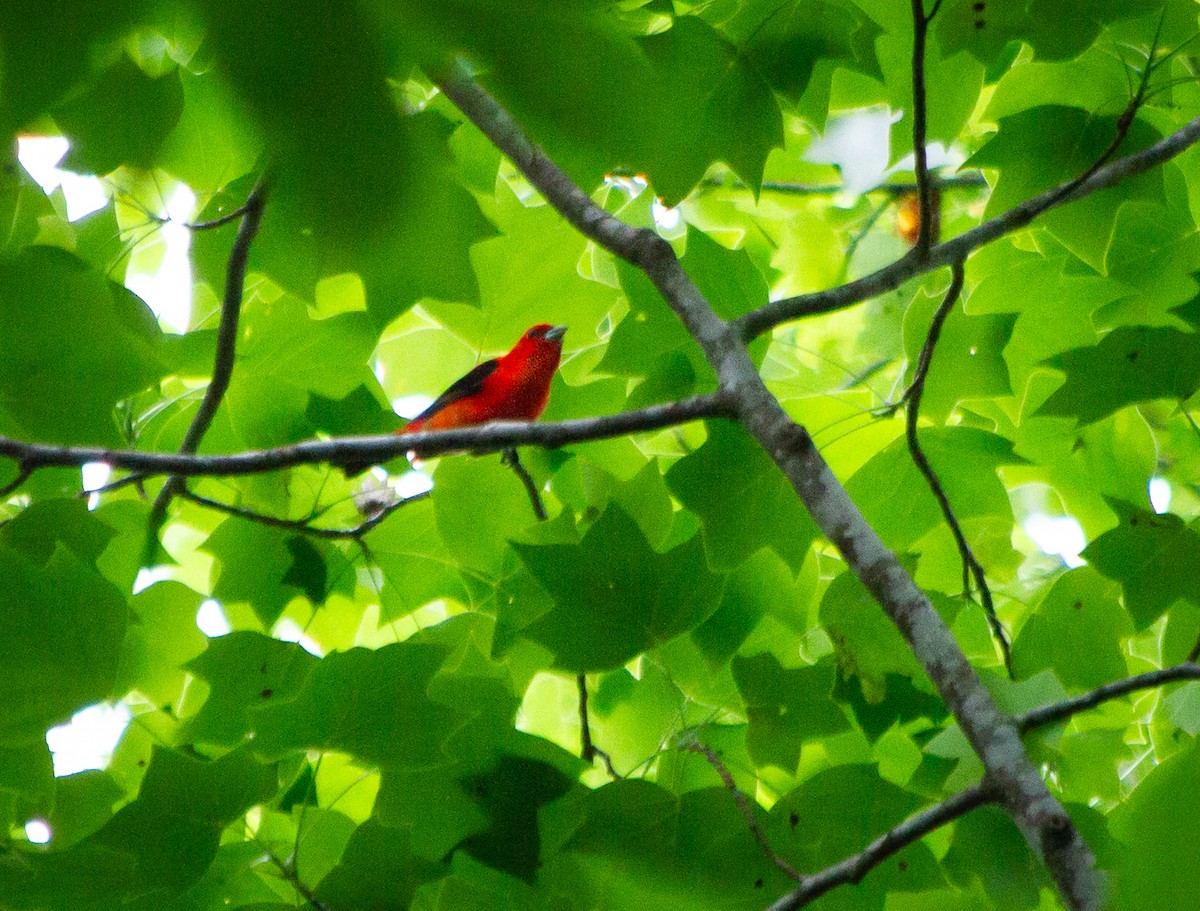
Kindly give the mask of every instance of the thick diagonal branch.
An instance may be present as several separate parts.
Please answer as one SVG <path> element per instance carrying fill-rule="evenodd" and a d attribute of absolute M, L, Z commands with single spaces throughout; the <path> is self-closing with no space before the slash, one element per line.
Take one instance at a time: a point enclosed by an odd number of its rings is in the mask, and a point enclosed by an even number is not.
<path fill-rule="evenodd" d="M 509 157 L 554 208 L 590 239 L 642 269 L 697 341 L 716 372 L 722 392 L 738 418 L 784 472 L 817 524 L 901 631 L 985 766 L 989 787 L 994 787 L 1014 820 L 1044 858 L 1070 908 L 1098 908 L 1092 855 L 1026 755 L 1012 718 L 1000 711 L 930 602 L 863 517 L 802 427 L 796 426 L 764 384 L 745 347 L 741 328 L 720 318 L 683 269 L 669 244 L 652 231 L 630 227 L 595 204 L 526 137 L 512 117 L 460 67 L 456 66 L 439 76 L 444 93 Z"/>

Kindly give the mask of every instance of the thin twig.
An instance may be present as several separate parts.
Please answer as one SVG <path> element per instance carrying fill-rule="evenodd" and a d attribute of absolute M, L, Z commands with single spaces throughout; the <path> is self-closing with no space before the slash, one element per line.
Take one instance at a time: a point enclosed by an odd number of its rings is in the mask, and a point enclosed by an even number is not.
<path fill-rule="evenodd" d="M 211 220 L 196 222 L 180 222 L 169 217 L 163 216 L 142 207 L 143 214 L 151 220 L 161 225 L 172 224 L 177 224 L 191 231 L 203 231 L 218 228 L 238 220 L 249 211 L 251 204 L 248 202 L 228 213 Z"/>
<path fill-rule="evenodd" d="M 311 525 L 312 519 L 287 519 L 262 513 L 243 507 L 210 498 L 194 492 L 184 484 L 180 488 L 178 496 L 201 506 L 262 525 L 287 529 L 312 537 L 338 540 L 357 539 L 371 531 L 399 509 L 412 503 L 430 497 L 428 491 L 394 501 L 381 508 L 378 512 L 358 525 L 347 528 L 328 528 Z"/>
<path fill-rule="evenodd" d="M 195 453 L 214 418 L 230 382 L 234 365 L 240 313 L 250 248 L 259 228 L 266 201 L 266 183 L 261 177 L 251 192 L 244 207 L 244 215 L 229 257 L 212 376 L 200 405 L 179 448 L 181 454 Z M 170 501 L 182 488 L 183 480 L 172 475 L 166 481 L 154 501 L 148 521 L 148 537 L 145 563 L 152 560 L 158 532 L 164 521 Z"/>
<path fill-rule="evenodd" d="M 285 861 L 279 858 L 255 838 L 264 851 L 266 857 L 279 872 L 282 878 L 290 884 L 296 892 L 314 907 L 318 911 L 333 911 L 330 907 L 317 898 L 312 888 L 300 880 L 293 861 Z"/>
<path fill-rule="evenodd" d="M 547 521 L 547 515 L 541 495 L 536 483 L 521 461 L 516 447 L 510 447 L 503 450 L 502 455 L 502 462 L 510 467 L 521 481 L 529 497 L 536 518 L 540 521 Z"/>
<path fill-rule="evenodd" d="M 801 877 L 799 886 L 772 904 L 766 911 L 794 911 L 807 905 L 837 886 L 856 883 L 887 858 L 939 828 L 980 806 L 997 801 L 998 793 L 985 784 L 978 784 L 962 791 L 934 806 L 915 814 L 877 838 L 860 852 L 811 876 Z"/>
<path fill-rule="evenodd" d="M 614 781 L 622 778 L 614 767 L 610 754 L 596 745 L 592 737 L 590 725 L 588 702 L 589 698 L 587 687 L 586 675 L 578 674 L 576 678 L 578 697 L 578 707 L 581 729 L 581 758 L 586 762 L 593 763 L 596 757 L 600 758 L 607 772 Z"/>
<path fill-rule="evenodd" d="M 782 872 L 794 881 L 802 883 L 807 879 L 793 867 L 774 850 L 758 822 L 757 818 L 747 796 L 737 785 L 732 775 L 716 752 L 710 747 L 697 739 L 681 745 L 682 749 L 700 754 L 705 758 L 721 779 L 726 789 L 731 793 L 750 832 L 765 854 Z"/>
<path fill-rule="evenodd" d="M 911 254 L 918 260 L 925 260 L 934 239 L 934 222 L 933 193 L 928 169 L 926 144 L 927 122 L 927 98 L 925 74 L 925 59 L 928 28 L 942 1 L 936 0 L 932 11 L 927 15 L 924 9 L 924 0 L 912 0 L 914 31 L 912 66 L 913 94 L 913 135 L 914 173 L 918 196 L 919 208 L 918 235 Z"/>
<path fill-rule="evenodd" d="M 1005 667 L 1010 679 L 1015 679 L 1010 643 L 1006 633 L 996 614 L 992 594 L 983 568 L 976 557 L 954 512 L 948 496 L 920 443 L 918 433 L 919 409 L 934 351 L 946 319 L 958 300 L 964 283 L 964 268 L 961 261 L 952 264 L 952 280 L 943 300 L 935 312 L 930 328 L 918 359 L 912 382 L 903 397 L 907 401 L 906 420 L 906 438 L 912 459 L 938 502 L 943 516 L 952 533 L 963 564 L 963 593 L 969 596 L 973 579 L 990 626 L 1001 651 Z"/>
<path fill-rule="evenodd" d="M 38 466 L 35 464 L 25 460 L 18 461 L 18 472 L 16 476 L 12 481 L 0 488 L 0 500 L 6 499 L 24 484 L 34 472 Z"/>
<path fill-rule="evenodd" d="M 593 763 L 597 756 L 601 759 L 610 776 L 615 780 L 620 778 L 613 765 L 609 754 L 594 744 L 591 734 L 588 706 L 588 694 L 585 674 L 579 674 L 576 678 L 581 729 L 581 740 L 580 755 L 585 762 Z M 511 468 L 521 481 L 529 497 L 534 513 L 538 520 L 544 522 L 548 517 L 540 491 L 531 475 L 521 462 L 515 446 L 502 450 L 502 461 Z"/>
<path fill-rule="evenodd" d="M 1177 681 L 1200 679 L 1200 666 L 1190 661 L 1184 663 L 1130 677 L 1104 685 L 1087 693 L 1050 705 L 1037 708 L 1016 716 L 1016 722 L 1022 733 L 1060 721 L 1109 701 L 1139 690 L 1154 688 Z"/>
<path fill-rule="evenodd" d="M 307 441 L 271 449 L 251 450 L 223 455 L 168 453 L 25 442 L 0 436 L 0 456 L 30 466 L 34 471 L 52 467 L 79 467 L 90 462 L 103 462 L 116 469 L 139 473 L 147 477 L 165 475 L 220 477 L 263 473 L 309 464 L 381 464 L 417 447 L 430 455 L 456 450 L 495 452 L 518 444 L 552 448 L 666 428 L 702 419 L 728 417 L 731 410 L 723 395 L 713 393 L 613 415 L 542 423 L 502 422 L 448 430 L 422 431 L 400 437 L 392 434 Z"/>
<path fill-rule="evenodd" d="M 761 191 L 800 196 L 832 196 L 848 192 L 847 187 L 840 184 L 828 184 L 816 185 L 769 181 L 761 183 Z M 964 189 L 982 189 L 988 186 L 986 179 L 979 173 L 969 173 L 945 177 L 930 176 L 934 187 L 947 190 Z M 912 181 L 881 183 L 861 191 L 859 195 L 886 194 L 891 197 L 903 196 L 918 191 L 918 184 Z M 751 190 L 750 186 L 739 180 L 717 177 L 703 179 L 701 185 L 708 188 Z"/>

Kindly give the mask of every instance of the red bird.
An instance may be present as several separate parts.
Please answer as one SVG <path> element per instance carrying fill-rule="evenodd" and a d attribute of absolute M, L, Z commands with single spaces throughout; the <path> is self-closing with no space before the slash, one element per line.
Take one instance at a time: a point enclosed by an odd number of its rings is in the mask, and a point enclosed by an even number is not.
<path fill-rule="evenodd" d="M 539 324 L 530 328 L 507 354 L 481 363 L 454 383 L 424 411 L 396 433 L 405 434 L 425 430 L 437 430 L 476 425 L 498 420 L 534 420 L 542 413 L 547 403 L 552 379 L 560 361 L 563 337 L 568 327 Z"/>

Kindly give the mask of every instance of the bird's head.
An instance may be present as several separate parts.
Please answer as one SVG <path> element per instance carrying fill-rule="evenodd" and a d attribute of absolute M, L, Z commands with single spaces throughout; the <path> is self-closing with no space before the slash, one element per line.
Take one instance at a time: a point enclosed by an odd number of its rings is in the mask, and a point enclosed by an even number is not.
<path fill-rule="evenodd" d="M 542 324 L 532 326 L 524 335 L 524 339 L 531 341 L 541 341 L 561 344 L 562 339 L 568 327 L 561 325 Z"/>

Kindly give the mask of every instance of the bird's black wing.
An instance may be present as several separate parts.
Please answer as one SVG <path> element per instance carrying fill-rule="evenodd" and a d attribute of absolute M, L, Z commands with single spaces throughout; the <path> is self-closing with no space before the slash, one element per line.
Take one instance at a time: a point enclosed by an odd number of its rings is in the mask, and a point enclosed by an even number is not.
<path fill-rule="evenodd" d="M 478 393 L 482 390 L 485 380 L 496 370 L 499 364 L 499 359 L 491 359 L 481 363 L 451 385 L 426 409 L 413 420 L 421 420 L 429 418 L 453 402 L 469 397 Z"/>

